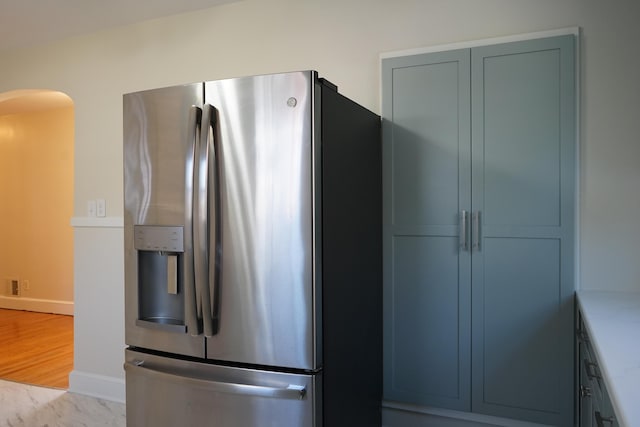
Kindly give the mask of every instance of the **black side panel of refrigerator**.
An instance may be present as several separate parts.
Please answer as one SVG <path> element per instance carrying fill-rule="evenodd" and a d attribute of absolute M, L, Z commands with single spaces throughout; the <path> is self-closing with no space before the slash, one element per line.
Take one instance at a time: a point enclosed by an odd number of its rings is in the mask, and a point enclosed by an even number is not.
<path fill-rule="evenodd" d="M 381 148 L 380 117 L 341 95 L 327 85 L 322 85 L 322 210 L 323 224 L 322 239 L 323 345 L 323 399 L 324 425 L 333 427 L 346 426 L 381 426 L 382 366 L 382 261 Z"/>

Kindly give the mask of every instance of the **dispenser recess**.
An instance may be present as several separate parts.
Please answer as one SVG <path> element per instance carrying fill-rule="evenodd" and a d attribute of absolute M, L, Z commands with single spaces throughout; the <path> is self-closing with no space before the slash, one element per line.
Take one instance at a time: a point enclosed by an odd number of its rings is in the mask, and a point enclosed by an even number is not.
<path fill-rule="evenodd" d="M 149 328 L 161 329 L 181 333 L 187 333 L 184 318 L 184 298 L 182 278 L 184 248 L 183 241 L 183 226 L 158 226 L 136 225 L 134 229 L 134 246 L 137 251 L 138 271 L 138 283 L 139 297 L 137 325 Z"/>

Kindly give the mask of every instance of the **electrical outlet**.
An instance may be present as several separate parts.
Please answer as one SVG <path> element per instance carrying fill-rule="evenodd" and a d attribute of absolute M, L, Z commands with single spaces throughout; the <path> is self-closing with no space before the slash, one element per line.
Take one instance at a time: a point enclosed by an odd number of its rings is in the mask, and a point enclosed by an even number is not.
<path fill-rule="evenodd" d="M 9 278 L 7 279 L 8 291 L 8 295 L 18 297 L 21 295 L 20 282 L 20 280 L 16 278 Z"/>
<path fill-rule="evenodd" d="M 22 282 L 22 286 L 23 290 L 28 291 L 30 290 L 30 281 L 28 280 L 23 280 Z"/>

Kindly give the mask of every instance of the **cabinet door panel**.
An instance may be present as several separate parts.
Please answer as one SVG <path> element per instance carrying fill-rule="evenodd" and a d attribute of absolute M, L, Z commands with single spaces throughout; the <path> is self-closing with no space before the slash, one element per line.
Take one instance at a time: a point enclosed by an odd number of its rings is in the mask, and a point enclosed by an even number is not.
<path fill-rule="evenodd" d="M 470 209 L 470 125 L 469 50 L 383 60 L 383 115 L 388 119 L 383 122 L 384 248 L 385 372 L 384 399 L 466 410 L 470 409 L 470 252 L 459 252 L 460 211 Z"/>
<path fill-rule="evenodd" d="M 526 407 L 540 411 L 558 412 L 559 394 L 559 381 L 562 377 L 557 361 L 562 347 L 558 330 L 547 325 L 557 325 L 560 306 L 558 290 L 560 277 L 558 261 L 560 246 L 558 239 L 486 238 L 484 242 L 484 288 L 482 304 L 474 307 L 484 314 L 484 338 L 477 356 L 483 359 L 482 367 L 483 401 L 487 403 L 519 408 Z"/>
<path fill-rule="evenodd" d="M 459 147 L 458 120 L 459 101 L 458 96 L 458 62 L 443 62 L 431 64 L 393 69 L 393 163 L 392 168 L 393 220 L 394 224 L 404 224 L 455 225 L 458 206 Z"/>
<path fill-rule="evenodd" d="M 558 48 L 527 53 L 518 53 L 485 57 L 483 62 L 484 112 L 484 192 L 485 202 L 483 211 L 486 224 L 534 226 L 558 226 L 560 222 L 560 169 L 559 156 L 561 139 L 560 126 L 560 109 L 558 98 L 560 91 L 558 73 L 560 65 Z"/>
<path fill-rule="evenodd" d="M 453 356 L 458 355 L 459 331 L 459 308 L 457 239 L 453 237 L 431 237 L 399 236 L 394 238 L 393 251 L 393 283 L 392 298 L 395 308 L 391 313 L 393 326 L 392 334 L 394 354 L 392 367 L 393 377 L 392 388 L 400 392 L 428 396 L 440 396 L 447 399 L 456 399 L 460 398 L 458 363 L 458 358 Z"/>
<path fill-rule="evenodd" d="M 474 212 L 479 212 L 479 244 L 472 256 L 473 388 L 472 411 L 556 425 L 571 425 L 573 417 L 573 349 L 572 345 L 573 301 L 575 140 L 573 36 L 565 36 L 476 48 L 472 50 L 472 203 Z"/>

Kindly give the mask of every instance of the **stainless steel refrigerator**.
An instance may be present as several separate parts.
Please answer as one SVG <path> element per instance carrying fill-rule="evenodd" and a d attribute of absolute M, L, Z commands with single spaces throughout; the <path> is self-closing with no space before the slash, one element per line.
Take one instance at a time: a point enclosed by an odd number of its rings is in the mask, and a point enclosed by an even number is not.
<path fill-rule="evenodd" d="M 380 117 L 338 93 L 337 88 L 312 70 L 214 81 L 124 94 L 124 184 L 126 345 L 125 355 L 127 426 L 214 426 L 218 427 L 285 426 L 380 426 L 382 337 L 381 292 L 381 164 Z"/>

